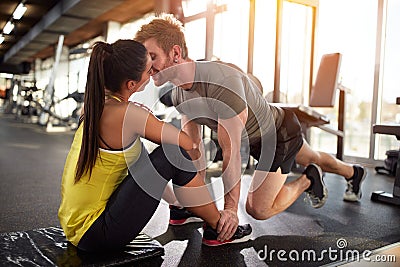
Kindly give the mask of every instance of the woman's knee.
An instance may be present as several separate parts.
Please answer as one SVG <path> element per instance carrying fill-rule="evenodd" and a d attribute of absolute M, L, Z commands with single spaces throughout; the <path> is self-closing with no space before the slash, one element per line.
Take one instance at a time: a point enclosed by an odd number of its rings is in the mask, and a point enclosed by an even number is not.
<path fill-rule="evenodd" d="M 189 155 L 185 150 L 178 146 L 168 144 L 164 144 L 156 148 L 151 154 L 151 159 L 152 163 L 157 165 L 156 169 L 167 181 L 172 180 L 175 185 L 181 186 L 187 184 L 195 175 L 197 171 Z"/>
<path fill-rule="evenodd" d="M 174 166 L 170 163 L 171 161 L 169 158 L 172 156 L 167 154 L 172 152 L 170 152 L 171 149 L 166 150 L 164 146 L 159 146 L 153 150 L 149 155 L 151 167 L 153 167 L 159 175 L 161 175 L 164 179 L 168 181 L 172 179 L 175 173 Z"/>
<path fill-rule="evenodd" d="M 153 151 L 151 154 L 154 158 L 158 158 L 169 161 L 170 162 L 174 162 L 177 160 L 185 158 L 185 159 L 190 160 L 191 160 L 191 158 L 187 152 L 182 148 L 180 146 L 169 144 L 164 144 L 159 146 L 155 149 Z"/>

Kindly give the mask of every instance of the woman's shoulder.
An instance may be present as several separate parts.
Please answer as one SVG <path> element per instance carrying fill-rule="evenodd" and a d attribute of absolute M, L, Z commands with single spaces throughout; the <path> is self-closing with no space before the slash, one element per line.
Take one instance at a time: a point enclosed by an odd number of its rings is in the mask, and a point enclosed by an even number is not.
<path fill-rule="evenodd" d="M 128 101 L 130 102 L 113 103 L 109 103 L 105 104 L 105 105 L 102 116 L 107 117 L 111 117 L 114 121 L 118 121 L 144 118 L 148 118 L 148 116 L 152 114 L 152 113 L 151 109 L 144 105 L 140 103 L 136 102 L 132 102 Z"/>
<path fill-rule="evenodd" d="M 126 111 L 127 107 L 129 104 L 126 102 L 106 102 L 104 106 L 103 113 L 111 113 L 114 115 L 120 115 Z"/>
<path fill-rule="evenodd" d="M 101 124 L 107 124 L 107 126 L 109 126 L 116 125 L 120 127 L 121 126 L 125 116 L 126 111 L 128 104 L 126 103 L 105 103 L 103 111 L 101 117 Z"/>

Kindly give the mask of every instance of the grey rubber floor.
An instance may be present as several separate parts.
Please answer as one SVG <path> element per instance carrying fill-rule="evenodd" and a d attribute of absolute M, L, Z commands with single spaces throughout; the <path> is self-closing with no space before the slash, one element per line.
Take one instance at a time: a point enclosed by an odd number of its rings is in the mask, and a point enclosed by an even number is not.
<path fill-rule="evenodd" d="M 257 221 L 249 217 L 244 210 L 245 197 L 251 178 L 248 174 L 242 178 L 242 196 L 239 212 L 241 223 L 251 223 L 253 227 L 253 239 L 245 243 L 212 248 L 201 245 L 201 223 L 174 227 L 168 226 L 168 205 L 162 202 L 154 216 L 143 231 L 161 242 L 165 248 L 165 255 L 162 262 L 148 262 L 149 266 L 159 265 L 164 266 L 318 266 L 340 260 L 348 252 L 371 250 L 400 241 L 400 207 L 372 202 L 370 196 L 372 191 L 383 190 L 391 192 L 393 185 L 393 178 L 375 174 L 370 167 L 363 189 L 364 195 L 360 203 L 349 203 L 342 200 L 345 184 L 343 178 L 327 173 L 325 180 L 329 190 L 329 196 L 326 205 L 320 209 L 313 209 L 301 197 L 286 211 L 266 221 Z M 60 199 L 60 184 L 63 165 L 73 136 L 73 132 L 63 133 L 47 133 L 39 125 L 22 123 L 16 120 L 10 115 L 0 114 L 0 232 L 20 231 L 52 226 L 58 226 L 57 212 Z"/>

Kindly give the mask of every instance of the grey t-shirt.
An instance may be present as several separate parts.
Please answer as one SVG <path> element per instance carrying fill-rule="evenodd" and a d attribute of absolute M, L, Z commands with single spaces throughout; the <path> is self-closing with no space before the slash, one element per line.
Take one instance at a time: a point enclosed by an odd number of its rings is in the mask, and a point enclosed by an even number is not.
<path fill-rule="evenodd" d="M 203 61 L 205 62 L 195 62 L 195 73 L 194 82 L 192 88 L 185 90 L 178 86 L 173 89 L 171 95 L 173 104 L 180 113 L 199 124 L 207 126 L 217 132 L 218 119 L 228 119 L 240 113 L 247 107 L 248 109 L 248 117 L 242 137 L 248 136 L 250 143 L 256 142 L 262 136 L 269 134 L 274 134 L 281 124 L 283 119 L 284 113 L 282 109 L 278 107 L 269 105 L 257 87 L 251 81 L 246 74 L 241 71 L 236 67 L 232 67 L 228 63 Z"/>

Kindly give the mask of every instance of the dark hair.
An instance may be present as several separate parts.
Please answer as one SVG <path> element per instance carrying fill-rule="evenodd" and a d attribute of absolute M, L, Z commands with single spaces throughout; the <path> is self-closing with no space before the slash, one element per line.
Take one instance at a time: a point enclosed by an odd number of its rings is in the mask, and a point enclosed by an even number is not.
<path fill-rule="evenodd" d="M 75 182 L 79 181 L 82 176 L 88 172 L 91 174 L 99 151 L 99 127 L 105 101 L 105 88 L 111 92 L 115 92 L 119 91 L 122 84 L 128 80 L 140 81 L 142 73 L 145 71 L 147 60 L 147 51 L 143 45 L 133 40 L 119 40 L 112 44 L 108 44 L 104 42 L 96 42 L 93 47 L 88 70 L 84 101 L 84 113 L 82 119 L 84 123 L 83 130 L 82 144 L 77 164 L 75 176 Z"/>

